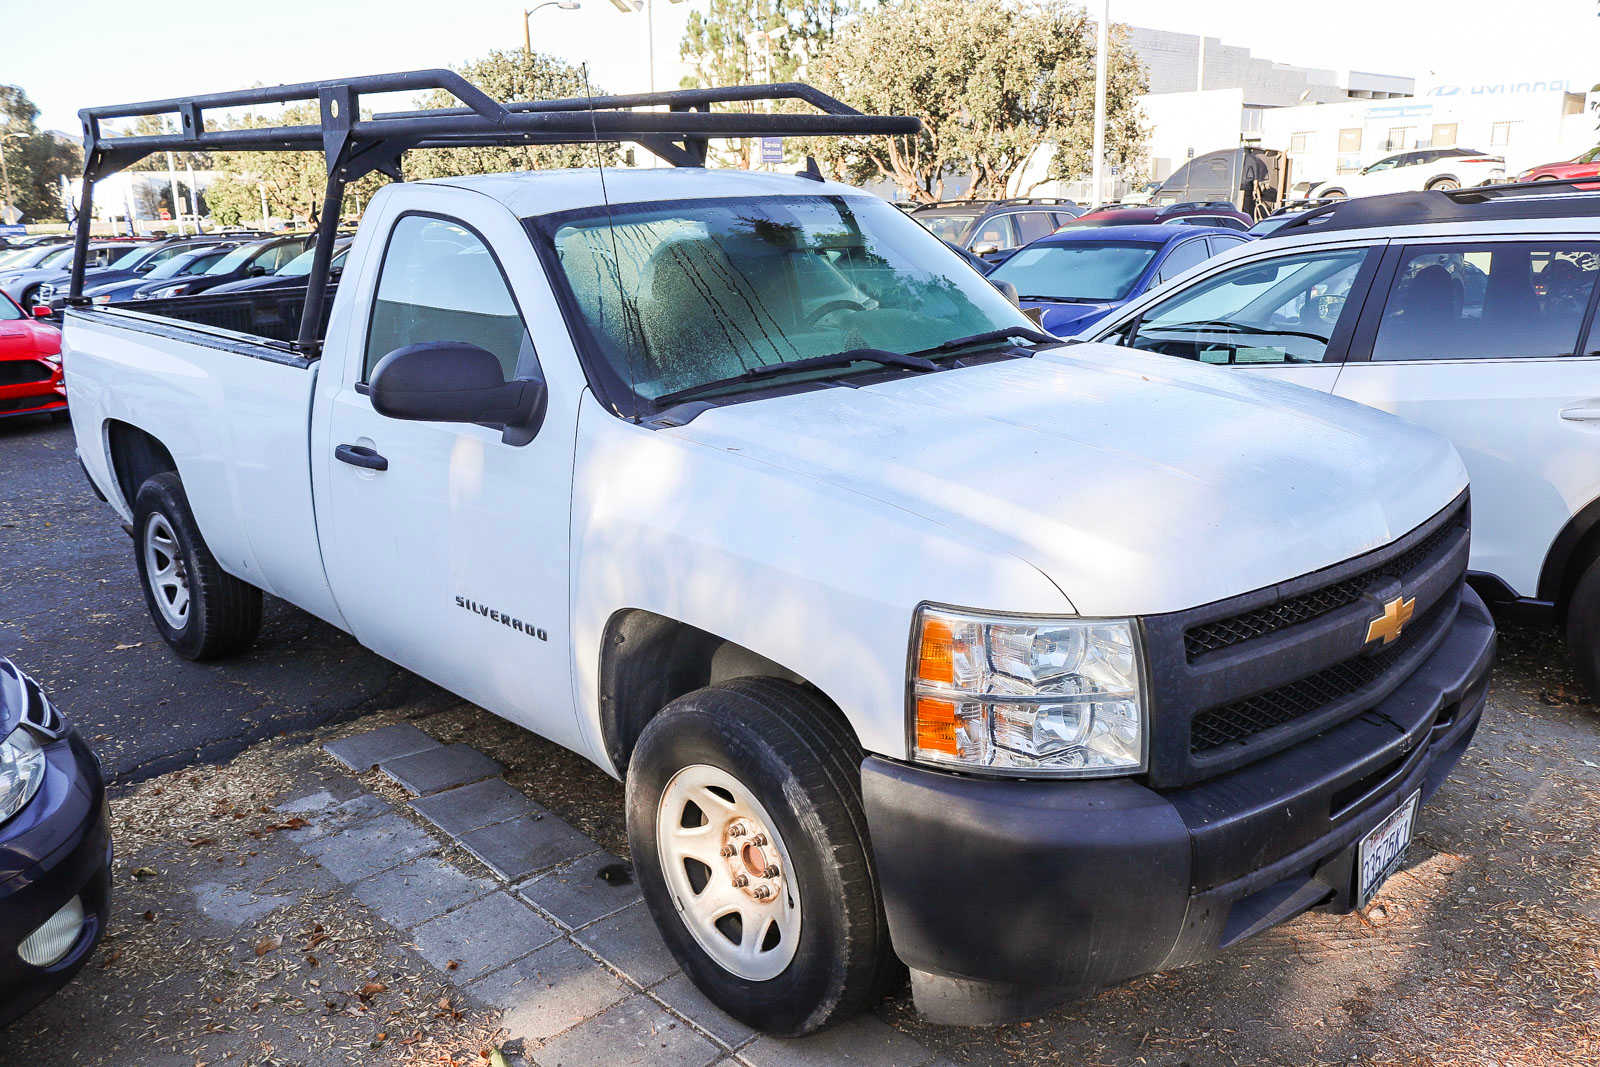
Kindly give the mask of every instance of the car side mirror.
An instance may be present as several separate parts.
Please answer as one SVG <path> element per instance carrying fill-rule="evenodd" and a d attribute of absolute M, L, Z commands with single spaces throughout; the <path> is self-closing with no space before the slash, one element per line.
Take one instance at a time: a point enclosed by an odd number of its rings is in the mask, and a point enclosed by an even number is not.
<path fill-rule="evenodd" d="M 39 319 L 49 319 L 53 317 L 53 310 L 49 305 L 41 304 L 35 304 L 32 310 L 33 317 Z"/>
<path fill-rule="evenodd" d="M 991 242 L 986 242 L 972 247 L 971 251 L 974 255 L 981 256 L 991 255 L 1000 251 L 1000 247 L 997 243 Z"/>
<path fill-rule="evenodd" d="M 266 275 L 268 272 L 264 266 L 254 265 L 247 269 L 247 276 L 252 277 L 258 277 Z"/>
<path fill-rule="evenodd" d="M 546 383 L 539 377 L 505 381 L 498 357 L 471 343 L 450 341 L 413 344 L 388 352 L 373 369 L 368 390 L 375 411 L 387 417 L 403 420 L 482 424 L 501 429 L 503 442 L 513 445 L 525 445 L 536 436 L 545 415 L 548 398 Z"/>
<path fill-rule="evenodd" d="M 991 278 L 990 281 L 992 285 L 1014 305 L 1020 305 L 1020 295 L 1018 290 L 1012 283 L 1002 280 L 995 280 Z"/>

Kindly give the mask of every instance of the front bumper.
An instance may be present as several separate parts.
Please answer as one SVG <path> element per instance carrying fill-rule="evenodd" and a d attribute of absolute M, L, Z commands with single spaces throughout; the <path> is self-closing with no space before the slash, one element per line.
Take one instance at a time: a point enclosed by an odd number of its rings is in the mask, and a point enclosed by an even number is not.
<path fill-rule="evenodd" d="M 1085 990 L 1195 961 L 1316 906 L 1337 912 L 1353 908 L 1355 844 L 1417 790 L 1429 799 L 1465 752 L 1482 715 L 1495 643 L 1494 624 L 1479 598 L 1468 590 L 1447 636 L 1412 675 L 1372 710 L 1286 750 L 1198 784 L 1159 792 L 1131 779 L 1067 782 L 979 779 L 869 757 L 862 766 L 864 800 L 895 951 L 918 978 L 947 980 L 998 987 Z"/>
<path fill-rule="evenodd" d="M 87 960 L 106 928 L 110 898 L 111 852 L 104 784 L 97 760 L 75 732 L 47 748 L 47 771 L 36 796 L 15 816 L 0 827 L 0 1027 L 9 1024 L 66 984 Z M 76 895 L 81 899 L 85 920 L 76 940 L 63 958 L 46 968 L 25 963 L 17 951 L 22 942 Z"/>
<path fill-rule="evenodd" d="M 13 366 L 13 370 L 9 372 L 0 369 L 0 418 L 33 414 L 42 414 L 66 410 L 67 400 L 63 371 L 60 364 L 30 357 L 22 360 L 6 360 L 0 367 Z M 2 384 L 10 380 L 16 384 Z"/>

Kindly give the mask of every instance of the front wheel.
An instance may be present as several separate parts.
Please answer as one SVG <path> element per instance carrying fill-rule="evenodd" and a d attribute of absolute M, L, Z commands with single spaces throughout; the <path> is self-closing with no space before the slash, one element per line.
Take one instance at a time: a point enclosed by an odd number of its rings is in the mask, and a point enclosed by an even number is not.
<path fill-rule="evenodd" d="M 244 650 L 258 634 L 262 618 L 262 591 L 224 572 L 202 539 L 177 473 L 169 472 L 150 477 L 140 488 L 134 502 L 134 532 L 136 561 L 149 612 L 162 637 L 182 657 L 192 660 L 215 659 Z"/>
<path fill-rule="evenodd" d="M 644 730 L 630 761 L 627 782 L 627 831 L 644 898 L 674 956 L 703 992 L 727 1013 L 757 1029 L 780 1035 L 807 1034 L 865 1008 L 890 972 L 889 940 L 861 804 L 858 747 L 830 705 L 808 688 L 770 679 L 745 678 L 689 693 L 668 705 Z"/>
<path fill-rule="evenodd" d="M 1432 191 L 1437 191 L 1446 192 L 1455 190 L 1460 187 L 1460 182 L 1452 178 L 1442 178 L 1429 183 L 1426 188 Z"/>

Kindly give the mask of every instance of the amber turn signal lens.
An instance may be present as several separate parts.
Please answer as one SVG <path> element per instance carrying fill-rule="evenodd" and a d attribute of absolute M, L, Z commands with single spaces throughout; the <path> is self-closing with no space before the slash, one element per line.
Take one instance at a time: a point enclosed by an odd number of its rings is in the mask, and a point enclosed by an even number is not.
<path fill-rule="evenodd" d="M 952 702 L 920 696 L 916 703 L 916 720 L 915 727 L 917 748 L 923 752 L 935 752 L 951 756 L 958 756 L 956 705 Z"/>
<path fill-rule="evenodd" d="M 919 649 L 917 679 L 923 682 L 948 685 L 954 685 L 954 636 L 949 622 L 936 618 L 924 619 Z"/>

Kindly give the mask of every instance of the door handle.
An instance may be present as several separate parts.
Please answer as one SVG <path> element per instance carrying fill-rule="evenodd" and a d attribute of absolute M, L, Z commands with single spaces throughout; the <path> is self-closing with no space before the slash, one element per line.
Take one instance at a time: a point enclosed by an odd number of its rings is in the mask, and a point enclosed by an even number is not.
<path fill-rule="evenodd" d="M 1565 408 L 1560 411 L 1560 415 L 1563 420 L 1579 422 L 1600 421 L 1600 404 L 1588 403 Z"/>
<path fill-rule="evenodd" d="M 340 443 L 335 450 L 335 458 L 350 465 L 374 471 L 386 471 L 388 467 L 387 459 L 370 447 Z"/>

